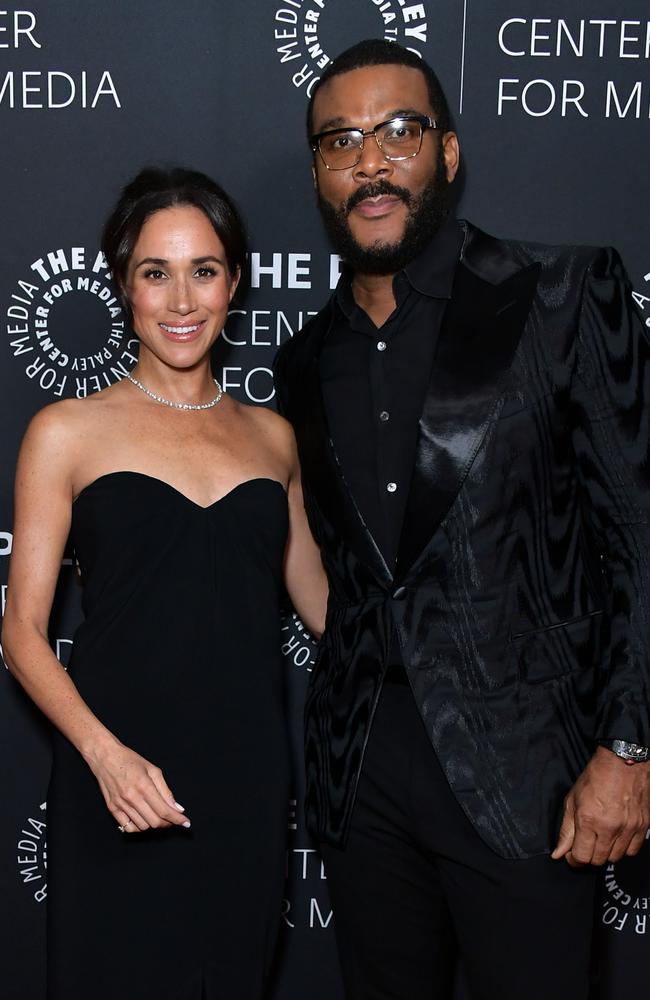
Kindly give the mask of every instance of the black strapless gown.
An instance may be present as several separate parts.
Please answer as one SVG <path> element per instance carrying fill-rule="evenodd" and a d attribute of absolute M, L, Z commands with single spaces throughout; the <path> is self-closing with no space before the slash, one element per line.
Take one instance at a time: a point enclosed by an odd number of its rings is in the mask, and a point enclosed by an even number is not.
<path fill-rule="evenodd" d="M 177 800 L 184 805 L 193 827 L 121 835 L 92 773 L 72 745 L 55 732 L 53 769 L 48 802 L 48 1000 L 260 1000 L 272 957 L 281 911 L 288 790 L 288 756 L 284 712 L 279 616 L 282 562 L 288 526 L 286 494 L 278 481 L 260 478 L 244 482 L 208 508 L 200 507 L 166 483 L 139 473 L 119 472 L 103 476 L 87 487 L 74 503 L 72 534 L 83 580 L 85 621 L 76 632 L 69 671 L 83 697 L 102 722 L 125 744 L 161 768 Z"/>

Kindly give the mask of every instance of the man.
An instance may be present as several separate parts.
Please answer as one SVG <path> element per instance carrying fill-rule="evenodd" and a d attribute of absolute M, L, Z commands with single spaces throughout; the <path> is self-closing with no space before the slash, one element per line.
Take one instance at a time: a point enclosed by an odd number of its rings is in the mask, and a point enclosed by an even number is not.
<path fill-rule="evenodd" d="M 308 118 L 315 186 L 326 227 L 347 268 L 330 303 L 278 355 L 276 378 L 280 408 L 294 424 L 300 452 L 307 510 L 331 580 L 328 622 L 306 705 L 307 815 L 325 857 L 347 998 L 448 998 L 451 957 L 458 946 L 474 1000 L 585 1000 L 596 867 L 640 850 L 649 821 L 650 669 L 647 646 L 650 585 L 648 422 L 643 406 L 650 373 L 650 349 L 616 253 L 588 248 L 554 248 L 497 240 L 447 215 L 447 190 L 458 169 L 459 149 L 439 83 L 428 65 L 394 43 L 368 41 L 351 48 L 332 63 L 313 92 Z"/>

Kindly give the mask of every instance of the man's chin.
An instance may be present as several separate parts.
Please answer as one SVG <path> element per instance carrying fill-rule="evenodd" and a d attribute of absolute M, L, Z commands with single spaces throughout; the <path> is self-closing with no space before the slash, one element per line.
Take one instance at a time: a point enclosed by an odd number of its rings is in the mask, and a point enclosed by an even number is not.
<path fill-rule="evenodd" d="M 396 248 L 403 242 L 406 229 L 406 220 L 400 227 L 390 226 L 360 226 L 353 224 L 348 220 L 349 239 L 361 253 L 370 252 L 377 250 L 382 252 L 391 248 Z"/>
<path fill-rule="evenodd" d="M 352 266 L 353 270 L 363 274 L 390 275 L 402 269 L 409 261 L 408 257 L 403 254 L 403 240 L 392 242 L 377 240 L 365 246 L 355 240 L 353 247 L 348 246 L 345 262 Z"/>
<path fill-rule="evenodd" d="M 432 185 L 409 213 L 399 234 L 390 231 L 388 225 L 380 237 L 361 243 L 354 233 L 358 228 L 355 220 L 350 226 L 350 219 L 319 196 L 319 204 L 325 227 L 336 251 L 348 267 L 355 273 L 373 275 L 393 275 L 408 265 L 421 251 L 441 225 L 446 215 L 447 199 L 446 184 L 439 182 L 438 186 Z M 364 226 L 362 237 L 368 235 L 368 228 Z"/>

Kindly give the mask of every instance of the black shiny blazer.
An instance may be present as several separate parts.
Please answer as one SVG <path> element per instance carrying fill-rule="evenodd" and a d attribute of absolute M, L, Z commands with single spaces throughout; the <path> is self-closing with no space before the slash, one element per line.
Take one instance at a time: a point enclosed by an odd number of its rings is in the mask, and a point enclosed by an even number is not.
<path fill-rule="evenodd" d="M 563 798 L 590 756 L 597 738 L 619 738 L 650 745 L 650 588 L 649 343 L 617 254 L 610 249 L 548 247 L 496 240 L 464 222 L 465 239 L 419 425 L 417 452 L 396 569 L 388 567 L 347 488 L 328 430 L 318 373 L 319 351 L 333 319 L 331 302 L 278 352 L 276 382 L 280 410 L 293 422 L 299 447 L 308 517 L 322 549 L 331 587 L 327 623 L 306 703 L 307 817 L 315 837 L 340 845 L 345 842 L 365 747 L 379 695 L 392 633 L 396 630 L 410 684 L 427 731 L 456 798 L 483 839 L 502 857 L 521 858 L 551 850 L 557 834 Z"/>

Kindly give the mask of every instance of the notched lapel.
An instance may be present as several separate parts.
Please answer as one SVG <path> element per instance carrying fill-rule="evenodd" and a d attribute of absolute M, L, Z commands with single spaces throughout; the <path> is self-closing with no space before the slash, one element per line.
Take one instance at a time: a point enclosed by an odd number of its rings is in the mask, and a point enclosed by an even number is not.
<path fill-rule="evenodd" d="M 529 312 L 539 273 L 539 265 L 533 265 L 516 271 L 498 284 L 487 281 L 461 261 L 457 270 L 451 299 L 446 308 L 419 427 L 414 468 L 401 537 L 395 579 L 402 579 L 428 543 L 448 511 L 459 491 L 484 438 L 493 411 L 498 402 L 503 382 L 509 369 Z"/>

